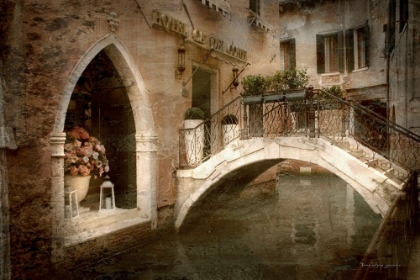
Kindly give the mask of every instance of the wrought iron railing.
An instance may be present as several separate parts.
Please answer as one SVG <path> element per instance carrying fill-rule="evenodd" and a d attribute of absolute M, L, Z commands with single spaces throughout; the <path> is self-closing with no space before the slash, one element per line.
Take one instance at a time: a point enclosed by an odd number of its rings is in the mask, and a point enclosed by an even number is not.
<path fill-rule="evenodd" d="M 402 191 L 393 202 L 386 215 L 379 226 L 361 262 L 354 280 L 375 279 L 404 279 L 407 269 L 415 232 L 415 227 L 418 220 L 418 174 L 416 171 L 411 173 L 404 185 Z"/>
<path fill-rule="evenodd" d="M 393 176 L 403 179 L 407 176 L 406 170 L 420 170 L 420 136 L 390 121 L 385 117 L 364 106 L 339 98 L 321 90 L 308 89 L 300 92 L 269 94 L 261 96 L 251 96 L 237 97 L 194 129 L 181 129 L 179 138 L 180 152 L 180 167 L 196 166 L 216 153 L 220 152 L 226 144 L 239 137 L 246 139 L 252 137 L 283 137 L 288 136 L 325 137 L 334 143 L 348 149 L 352 150 L 353 154 L 366 162 L 371 166 L 386 171 L 393 172 Z M 237 122 L 228 128 L 222 128 L 223 118 L 228 115 L 236 116 Z M 227 136 L 226 130 L 232 132 L 231 136 Z M 194 140 L 186 140 L 192 137 Z"/>
<path fill-rule="evenodd" d="M 240 137 L 240 130 L 242 118 L 241 111 L 241 95 L 227 104 L 211 116 L 193 128 L 185 129 L 180 129 L 179 134 L 179 159 L 181 168 L 198 166 L 202 162 L 206 160 L 213 155 L 221 151 L 227 144 Z"/>
<path fill-rule="evenodd" d="M 373 166 L 379 167 L 383 170 L 394 168 L 395 164 L 405 170 L 420 170 L 420 136 L 387 119 L 387 118 L 366 107 L 353 102 L 349 102 L 331 95 L 325 92 L 319 90 L 313 92 L 311 101 L 314 106 L 316 114 L 315 119 L 315 130 L 317 135 L 321 135 L 337 143 L 354 139 L 353 148 L 359 150 L 365 161 L 371 162 Z M 401 177 L 403 174 L 396 174 Z M 398 172 L 396 168 L 394 172 Z"/>

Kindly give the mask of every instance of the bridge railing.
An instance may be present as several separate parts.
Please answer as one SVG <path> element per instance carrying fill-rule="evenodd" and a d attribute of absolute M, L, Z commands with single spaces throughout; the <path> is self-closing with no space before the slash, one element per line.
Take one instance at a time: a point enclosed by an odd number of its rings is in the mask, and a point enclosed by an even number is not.
<path fill-rule="evenodd" d="M 242 99 L 240 95 L 215 113 L 197 126 L 193 128 L 179 130 L 179 164 L 181 168 L 192 167 L 199 165 L 199 164 L 222 150 L 227 144 L 240 137 L 242 123 L 241 105 Z"/>
<path fill-rule="evenodd" d="M 418 174 L 416 171 L 411 173 L 408 179 L 403 186 L 402 191 L 393 202 L 386 215 L 379 226 L 364 256 L 359 265 L 355 280 L 374 279 L 403 279 L 405 276 L 413 242 L 413 238 L 415 233 L 415 226 L 417 222 L 418 204 L 418 190 L 417 188 Z"/>
<path fill-rule="evenodd" d="M 315 109 L 315 131 L 316 135 L 321 135 L 328 138 L 332 141 L 337 143 L 342 142 L 345 137 L 349 137 L 355 140 L 356 147 L 363 151 L 359 145 L 369 148 L 370 152 L 365 152 L 365 156 L 371 157 L 371 161 L 383 170 L 391 169 L 394 163 L 405 170 L 420 170 L 420 136 L 387 119 L 387 118 L 364 106 L 338 98 L 323 91 L 318 90 L 312 92 L 312 98 L 307 102 L 312 102 Z M 330 107 L 327 110 L 325 106 Z"/>
<path fill-rule="evenodd" d="M 356 150 L 360 152 L 366 162 L 385 171 L 392 169 L 393 175 L 402 179 L 406 177 L 406 172 L 400 172 L 393 167 L 397 166 L 407 170 L 420 170 L 420 136 L 415 134 L 368 108 L 335 96 L 321 90 L 308 89 L 299 91 L 266 94 L 261 96 L 239 96 L 230 102 L 195 128 L 187 129 L 181 129 L 179 135 L 180 167 L 191 167 L 196 166 L 213 155 L 219 152 L 230 142 L 237 138 L 246 139 L 254 137 L 284 137 L 288 136 L 325 137 L 338 145 L 351 143 Z M 228 121 L 229 125 L 225 125 L 227 116 L 237 122 Z"/>

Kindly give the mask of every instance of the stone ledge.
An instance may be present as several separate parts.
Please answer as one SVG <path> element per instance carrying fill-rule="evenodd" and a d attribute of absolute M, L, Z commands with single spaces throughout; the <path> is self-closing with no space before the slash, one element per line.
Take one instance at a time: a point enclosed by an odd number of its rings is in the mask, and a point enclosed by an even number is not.
<path fill-rule="evenodd" d="M 75 245 L 112 233 L 129 227 L 151 222 L 147 219 L 139 217 L 128 219 L 117 222 L 86 231 L 71 235 L 65 237 L 64 246 L 66 247 Z"/>

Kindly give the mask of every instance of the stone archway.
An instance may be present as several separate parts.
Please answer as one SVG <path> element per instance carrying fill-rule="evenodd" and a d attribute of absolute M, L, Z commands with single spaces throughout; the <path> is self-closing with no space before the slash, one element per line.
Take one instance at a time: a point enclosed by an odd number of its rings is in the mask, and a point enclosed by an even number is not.
<path fill-rule="evenodd" d="M 64 233 L 62 229 L 64 221 L 64 148 L 65 136 L 64 129 L 67 111 L 72 94 L 77 82 L 90 62 L 102 51 L 108 56 L 119 75 L 128 97 L 133 114 L 135 131 L 136 175 L 136 202 L 140 215 L 151 222 L 152 228 L 156 227 L 157 214 L 156 197 L 156 146 L 157 140 L 152 111 L 143 80 L 135 62 L 125 47 L 114 34 L 110 34 L 97 42 L 85 53 L 74 68 L 64 89 L 51 136 L 52 162 L 52 177 L 51 184 L 53 207 L 53 219 L 52 224 L 54 235 L 52 258 L 57 261 L 62 257 Z"/>
<path fill-rule="evenodd" d="M 178 189 L 175 210 L 175 227 L 177 231 L 182 225 L 191 208 L 201 199 L 207 195 L 214 187 L 233 177 L 244 174 L 252 175 L 251 169 L 257 170 L 267 164 L 271 166 L 285 159 L 299 160 L 319 165 L 342 179 L 358 192 L 375 213 L 383 215 L 389 210 L 390 201 L 378 194 L 382 188 L 380 184 L 390 180 L 382 173 L 368 166 L 339 148 L 322 138 L 312 140 L 296 137 L 281 137 L 277 138 L 254 138 L 246 140 L 236 140 L 232 142 L 220 153 L 194 169 L 177 170 L 178 184 Z M 260 173 L 265 170 L 262 168 Z"/>

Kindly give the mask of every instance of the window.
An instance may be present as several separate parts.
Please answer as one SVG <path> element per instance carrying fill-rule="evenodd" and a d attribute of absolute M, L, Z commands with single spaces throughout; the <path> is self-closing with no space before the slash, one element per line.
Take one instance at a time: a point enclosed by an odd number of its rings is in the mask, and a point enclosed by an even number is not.
<path fill-rule="evenodd" d="M 364 26 L 346 30 L 345 34 L 346 46 L 346 61 L 347 71 L 350 72 L 356 69 L 364 68 L 369 66 L 369 26 L 367 21 Z"/>
<path fill-rule="evenodd" d="M 249 9 L 253 12 L 258 15 L 260 14 L 260 0 L 249 0 Z"/>
<path fill-rule="evenodd" d="M 409 14 L 408 11 L 408 0 L 400 0 L 399 13 L 399 32 L 401 32 L 403 31 L 408 19 Z"/>
<path fill-rule="evenodd" d="M 317 67 L 318 73 L 343 72 L 344 68 L 343 57 L 343 36 L 342 32 L 338 32 L 325 35 L 318 34 L 316 37 L 317 43 Z"/>
<path fill-rule="evenodd" d="M 396 0 L 390 0 L 389 5 L 389 13 L 387 29 L 387 48 L 388 54 L 390 54 L 394 48 L 395 44 L 395 35 L 396 15 Z"/>
<path fill-rule="evenodd" d="M 285 40 L 280 42 L 280 69 L 283 70 L 288 70 L 295 69 L 296 67 L 296 47 L 295 39 L 288 39 L 290 40 Z"/>

